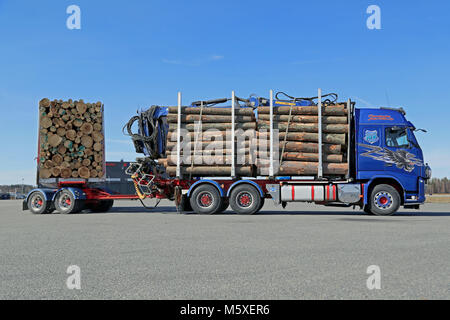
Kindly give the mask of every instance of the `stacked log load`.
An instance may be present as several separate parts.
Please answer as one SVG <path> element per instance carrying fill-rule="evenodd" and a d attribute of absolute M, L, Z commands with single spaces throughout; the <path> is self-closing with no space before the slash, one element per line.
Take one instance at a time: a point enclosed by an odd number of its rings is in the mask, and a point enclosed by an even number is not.
<path fill-rule="evenodd" d="M 52 100 L 45 98 L 39 102 L 39 151 L 38 167 L 40 179 L 59 178 L 82 178 L 86 179 L 93 178 L 100 178 L 104 176 L 104 151 L 103 118 L 103 106 L 102 102 L 92 103 L 86 103 L 82 100 L 74 101 Z"/>
<path fill-rule="evenodd" d="M 232 115 L 232 108 L 208 107 L 181 107 L 181 142 L 180 146 L 181 166 L 181 174 L 194 177 L 199 176 L 231 176 L 231 161 L 232 147 L 231 143 Z M 236 176 L 253 176 L 255 171 L 253 165 L 256 161 L 256 156 L 251 144 L 256 134 L 256 120 L 252 108 L 236 108 L 235 113 L 235 170 Z M 168 107 L 168 114 L 169 132 L 167 141 L 166 158 L 158 160 L 166 167 L 167 172 L 171 177 L 176 175 L 178 115 L 178 107 Z"/>
<path fill-rule="evenodd" d="M 278 141 L 274 146 L 274 152 L 278 159 L 274 159 L 277 165 L 275 166 L 278 171 L 275 175 L 298 176 L 317 176 L 319 159 L 318 110 L 318 106 L 282 106 L 273 108 L 273 128 L 278 131 Z M 341 176 L 346 175 L 349 169 L 346 156 L 349 130 L 347 106 L 342 104 L 323 107 L 322 117 L 323 169 L 323 174 Z M 258 142 L 259 148 L 269 146 L 270 112 L 270 107 L 258 107 Z M 267 152 L 258 151 L 258 175 L 268 175 L 269 157 Z"/>

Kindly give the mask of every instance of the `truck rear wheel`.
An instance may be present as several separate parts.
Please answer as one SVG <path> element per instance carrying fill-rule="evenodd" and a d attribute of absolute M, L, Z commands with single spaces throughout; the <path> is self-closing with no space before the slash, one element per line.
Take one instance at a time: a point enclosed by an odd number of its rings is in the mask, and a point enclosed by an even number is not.
<path fill-rule="evenodd" d="M 258 191 L 255 187 L 247 184 L 241 184 L 232 189 L 230 196 L 230 203 L 231 207 L 237 214 L 248 215 L 252 215 L 257 213 L 261 209 L 262 205 L 262 199 Z"/>
<path fill-rule="evenodd" d="M 34 191 L 28 198 L 27 205 L 29 210 L 34 214 L 45 214 L 50 213 L 54 210 L 52 207 L 52 203 L 49 201 L 47 201 L 44 195 L 41 191 Z"/>
<path fill-rule="evenodd" d="M 397 190 L 393 187 L 389 185 L 385 184 L 381 184 L 374 187 L 371 193 L 368 206 L 368 210 L 372 213 L 379 216 L 387 216 L 392 215 L 399 209 L 401 201 L 400 200 L 400 196 Z"/>
<path fill-rule="evenodd" d="M 222 205 L 220 209 L 217 213 L 222 213 L 226 211 L 229 206 L 229 199 L 223 199 L 223 201 Z"/>
<path fill-rule="evenodd" d="M 194 189 L 190 198 L 190 203 L 193 210 L 194 211 L 199 214 L 203 214 L 207 215 L 219 213 L 223 206 L 223 199 L 220 195 L 219 191 L 213 186 L 209 184 L 203 184 Z"/>
<path fill-rule="evenodd" d="M 82 207 L 80 201 L 75 199 L 74 195 L 69 190 L 65 190 L 63 189 L 58 192 L 55 197 L 54 206 L 55 204 L 55 209 L 61 214 L 66 214 L 77 213 L 81 211 Z"/>

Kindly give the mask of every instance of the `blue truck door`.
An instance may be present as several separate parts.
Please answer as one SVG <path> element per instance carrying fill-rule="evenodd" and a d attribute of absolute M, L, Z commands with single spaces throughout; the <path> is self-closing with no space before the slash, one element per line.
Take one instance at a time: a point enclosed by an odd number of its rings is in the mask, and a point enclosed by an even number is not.
<path fill-rule="evenodd" d="M 384 155 L 385 159 L 384 163 L 385 171 L 397 177 L 407 192 L 418 192 L 418 177 L 421 176 L 421 172 L 423 164 L 422 160 L 422 152 L 420 148 L 412 139 L 410 129 L 405 126 L 385 126 L 384 130 L 385 136 L 385 142 Z"/>
<path fill-rule="evenodd" d="M 374 155 L 374 151 L 382 149 L 383 145 L 382 143 L 384 138 L 383 131 L 383 127 L 379 125 L 363 125 L 361 124 L 359 128 L 357 143 L 357 151 L 358 171 L 358 175 L 360 179 L 364 179 L 371 178 L 373 174 L 378 174 L 383 173 L 384 169 L 384 163 Z"/>

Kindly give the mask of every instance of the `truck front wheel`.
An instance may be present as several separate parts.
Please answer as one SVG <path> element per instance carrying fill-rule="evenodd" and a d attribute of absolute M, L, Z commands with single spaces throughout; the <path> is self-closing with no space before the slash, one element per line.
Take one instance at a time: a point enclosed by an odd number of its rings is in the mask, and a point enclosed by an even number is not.
<path fill-rule="evenodd" d="M 401 201 L 400 200 L 400 196 L 397 190 L 393 187 L 389 185 L 385 184 L 381 184 L 374 187 L 371 193 L 368 206 L 368 210 L 372 213 L 379 216 L 387 216 L 392 215 L 399 209 Z"/>
<path fill-rule="evenodd" d="M 194 189 L 190 198 L 190 203 L 193 211 L 199 214 L 203 214 L 207 215 L 219 213 L 223 206 L 223 199 L 220 195 L 219 191 L 213 186 L 209 184 L 203 184 Z"/>

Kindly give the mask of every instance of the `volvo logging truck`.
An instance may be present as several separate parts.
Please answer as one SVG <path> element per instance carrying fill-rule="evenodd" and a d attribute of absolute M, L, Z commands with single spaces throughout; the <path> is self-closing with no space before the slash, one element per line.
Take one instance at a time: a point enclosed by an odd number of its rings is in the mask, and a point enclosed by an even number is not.
<path fill-rule="evenodd" d="M 144 199 L 148 198 L 173 200 L 179 212 L 195 212 L 199 214 L 214 214 L 224 212 L 229 206 L 236 214 L 257 214 L 263 206 L 265 199 L 270 199 L 284 208 L 289 202 L 307 202 L 329 206 L 344 207 L 357 206 L 369 214 L 392 215 L 401 207 L 416 209 L 425 202 L 425 184 L 431 177 L 431 169 L 424 161 L 423 154 L 415 136 L 416 128 L 407 118 L 403 108 L 355 108 L 355 103 L 350 100 L 340 104 L 335 94 L 322 95 L 320 88 L 318 96 L 311 98 L 296 98 L 282 93 L 266 98 L 252 96 L 247 99 L 237 98 L 233 92 L 231 98 L 197 102 L 182 107 L 180 92 L 176 107 L 154 106 L 132 118 L 124 128 L 131 137 L 137 152 L 145 155 L 127 168 L 135 187 L 136 195 L 118 195 L 106 189 L 100 179 L 53 179 L 53 185 L 42 185 L 38 179 L 38 188 L 29 193 L 23 204 L 23 209 L 39 214 L 53 212 L 72 213 L 87 209 L 95 211 L 108 211 L 116 199 Z M 239 146 L 240 129 L 253 130 L 252 137 Z M 132 127 L 137 122 L 139 130 L 134 134 Z M 216 146 L 223 147 L 223 152 L 218 155 Z M 263 152 L 261 146 L 268 147 Z"/>

